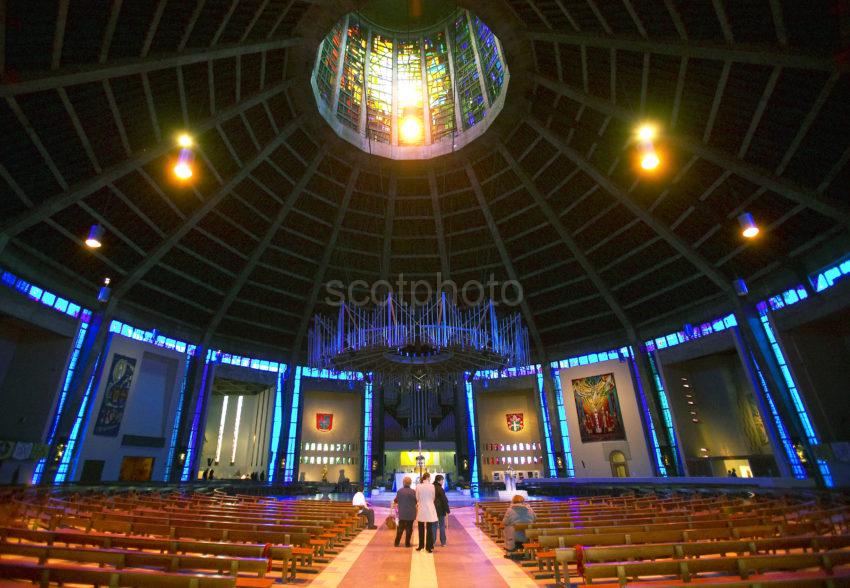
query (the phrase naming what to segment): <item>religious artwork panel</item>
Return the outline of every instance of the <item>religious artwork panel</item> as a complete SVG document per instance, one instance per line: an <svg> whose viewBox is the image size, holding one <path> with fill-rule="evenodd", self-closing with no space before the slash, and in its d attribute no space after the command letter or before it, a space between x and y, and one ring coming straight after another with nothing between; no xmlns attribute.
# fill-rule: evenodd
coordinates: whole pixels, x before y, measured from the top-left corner
<svg viewBox="0 0 850 588"><path fill-rule="evenodd" d="M524 426L524 420L523 413L507 413L506 416L507 425L509 430L513 432L518 432L522 430Z"/></svg>
<svg viewBox="0 0 850 588"><path fill-rule="evenodd" d="M323 432L328 432L332 430L333 424L333 413L316 413L316 430Z"/></svg>
<svg viewBox="0 0 850 588"><path fill-rule="evenodd" d="M98 416L95 425L93 433L100 436L116 437L118 434L135 372L136 359L118 354L114 354L112 363Z"/></svg>
<svg viewBox="0 0 850 588"><path fill-rule="evenodd" d="M617 440L625 440L625 431L618 398L615 379L613 373L592 376L571 380L575 399L582 443Z"/></svg>

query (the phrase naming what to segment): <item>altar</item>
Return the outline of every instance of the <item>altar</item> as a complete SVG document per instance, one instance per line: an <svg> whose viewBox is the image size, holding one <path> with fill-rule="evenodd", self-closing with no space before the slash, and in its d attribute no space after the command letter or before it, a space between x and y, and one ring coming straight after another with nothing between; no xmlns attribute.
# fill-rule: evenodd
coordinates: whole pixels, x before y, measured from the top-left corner
<svg viewBox="0 0 850 588"><path fill-rule="evenodd" d="M398 472L394 474L395 477L393 490L397 491L403 487L403 481L405 477L409 476L412 481L411 488L415 488L419 477L419 473L412 473ZM432 482L437 475L443 475L444 479L448 481L448 475L444 472L434 472L430 472L430 481ZM446 490L449 488L448 484L444 482L443 486Z"/></svg>

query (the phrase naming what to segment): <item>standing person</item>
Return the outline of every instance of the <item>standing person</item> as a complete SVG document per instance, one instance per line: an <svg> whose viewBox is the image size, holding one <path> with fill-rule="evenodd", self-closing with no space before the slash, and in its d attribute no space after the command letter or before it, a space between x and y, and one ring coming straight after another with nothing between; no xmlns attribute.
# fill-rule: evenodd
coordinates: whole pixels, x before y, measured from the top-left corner
<svg viewBox="0 0 850 588"><path fill-rule="evenodd" d="M430 474L426 471L422 476L415 490L417 502L418 542L417 551L421 551L424 546L429 553L433 552L435 538L436 524L438 519L435 504L435 491L434 486L430 481Z"/></svg>
<svg viewBox="0 0 850 588"><path fill-rule="evenodd" d="M405 476L403 480L403 488L398 491L396 498L398 509L398 516L399 520L394 545L398 548L403 531L405 534L405 547L411 547L411 539L413 523L417 516L417 496L415 491L411 488L412 480L409 476Z"/></svg>
<svg viewBox="0 0 850 588"><path fill-rule="evenodd" d="M367 521L367 529L375 529L377 528L374 523L374 510L370 508L364 494L359 488L355 487L356 492L353 497L352 504L355 506L359 507L358 514L364 516Z"/></svg>
<svg viewBox="0 0 850 588"><path fill-rule="evenodd" d="M437 512L440 544L443 548L446 544L446 530L448 527L448 515L450 512L447 496L443 487L444 479L443 475L437 475L434 480L435 500L435 508Z"/></svg>

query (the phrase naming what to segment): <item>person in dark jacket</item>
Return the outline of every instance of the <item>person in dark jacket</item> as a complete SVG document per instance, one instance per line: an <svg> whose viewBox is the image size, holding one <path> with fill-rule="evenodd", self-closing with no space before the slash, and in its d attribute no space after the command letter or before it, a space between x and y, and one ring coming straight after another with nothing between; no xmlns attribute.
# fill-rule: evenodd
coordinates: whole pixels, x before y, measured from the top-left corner
<svg viewBox="0 0 850 588"><path fill-rule="evenodd" d="M440 544L440 546L446 546L446 530L448 526L448 515L450 512L447 496L443 488L444 478L442 475L437 475L434 480L435 496L435 507L437 512Z"/></svg>
<svg viewBox="0 0 850 588"><path fill-rule="evenodd" d="M527 539L523 529L517 529L515 525L520 524L526 525L535 521L536 515L529 505L525 504L523 495L514 495L512 499L512 503L507 509L503 519L505 548L509 552L514 551L524 543Z"/></svg>
<svg viewBox="0 0 850 588"><path fill-rule="evenodd" d="M417 510L417 504L416 493L411 487L412 481L410 477L403 478L403 487L397 493L396 499L399 519L394 545L399 548L403 531L405 534L405 547L411 547L411 538L413 527L413 523L416 518Z"/></svg>

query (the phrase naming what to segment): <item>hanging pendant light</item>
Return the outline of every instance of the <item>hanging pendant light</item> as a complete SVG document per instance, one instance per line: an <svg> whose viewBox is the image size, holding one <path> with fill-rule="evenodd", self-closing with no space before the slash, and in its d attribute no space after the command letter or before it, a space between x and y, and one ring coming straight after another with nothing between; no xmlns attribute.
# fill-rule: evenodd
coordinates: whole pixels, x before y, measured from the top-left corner
<svg viewBox="0 0 850 588"><path fill-rule="evenodd" d="M104 233L104 227L98 223L91 226L87 237L85 240L85 245L90 249L99 249L102 245L102 240Z"/></svg>
<svg viewBox="0 0 850 588"><path fill-rule="evenodd" d="M759 234L760 230L754 220L752 214L745 212L738 216L738 221L742 230L742 236L748 239L754 238Z"/></svg>

